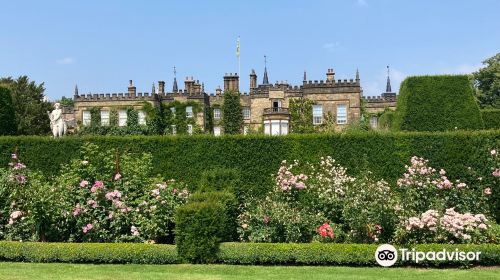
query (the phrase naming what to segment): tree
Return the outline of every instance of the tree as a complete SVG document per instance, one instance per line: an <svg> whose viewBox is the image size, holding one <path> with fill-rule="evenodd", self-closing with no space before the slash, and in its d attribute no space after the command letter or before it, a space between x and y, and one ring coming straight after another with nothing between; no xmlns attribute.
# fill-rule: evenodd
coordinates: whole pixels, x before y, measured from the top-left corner
<svg viewBox="0 0 500 280"><path fill-rule="evenodd" d="M223 95L222 118L222 122L224 129L224 134L237 134L241 133L243 125L243 119L242 110L240 102L240 96L239 92L226 91Z"/></svg>
<svg viewBox="0 0 500 280"><path fill-rule="evenodd" d="M0 86L6 87L10 90L17 123L17 133L21 135L44 135L50 133L50 121L47 112L52 109L52 105L48 102L44 101L44 93L45 89L43 83L37 85L34 81L29 81L28 76L21 76L16 79L9 77L0 79Z"/></svg>
<svg viewBox="0 0 500 280"><path fill-rule="evenodd" d="M474 80L474 84L477 90L476 92L481 108L500 108L500 53L497 53L496 55L483 61L483 64L486 66L473 73Z"/></svg>
<svg viewBox="0 0 500 280"><path fill-rule="evenodd" d="M302 97L295 99L290 99L289 106L291 117L290 123L291 127L291 132L296 133L310 133L315 132L315 128L313 124L313 116L312 109L314 102L311 100Z"/></svg>
<svg viewBox="0 0 500 280"><path fill-rule="evenodd" d="M1 87L0 88L0 135L15 135L17 127L16 124L14 106L13 108L11 93L7 88Z"/></svg>
<svg viewBox="0 0 500 280"><path fill-rule="evenodd" d="M64 96L61 96L63 97L59 100L57 101L62 105L60 106L69 107L73 107L74 105L74 100L72 98L68 98Z"/></svg>

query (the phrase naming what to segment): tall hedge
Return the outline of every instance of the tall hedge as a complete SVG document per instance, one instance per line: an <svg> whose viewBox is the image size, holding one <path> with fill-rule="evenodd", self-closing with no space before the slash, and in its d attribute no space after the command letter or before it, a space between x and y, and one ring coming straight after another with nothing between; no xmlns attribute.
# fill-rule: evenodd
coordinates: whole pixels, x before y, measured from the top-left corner
<svg viewBox="0 0 500 280"><path fill-rule="evenodd" d="M0 87L0 135L15 135L17 128L15 117L15 112L12 101L10 90L4 87Z"/></svg>
<svg viewBox="0 0 500 280"><path fill-rule="evenodd" d="M10 160L10 155L17 147L20 159L30 168L42 171L46 175L56 174L60 168L60 164L65 163L78 156L83 143L90 142L97 144L101 149L115 148L133 153L150 152L153 156L154 172L169 178L185 181L193 187L197 185L203 172L208 169L229 168L238 169L241 173L241 186L248 195L264 195L273 184L271 175L277 172L282 160L317 161L321 156L330 155L347 168L350 174L355 175L360 171L368 168L377 176L393 182L403 174L405 166L413 155L419 156L429 159L431 167L446 169L450 178L462 176L465 169L469 166L489 173L482 176L491 175L487 167L490 148L500 148L500 130L491 131L459 131L434 133L426 132L370 132L346 134L310 134L275 137L260 135L215 137L207 135L179 136L132 136L126 137L114 136L68 137L60 139L53 139L49 137L0 137L0 167L6 167Z"/></svg>
<svg viewBox="0 0 500 280"><path fill-rule="evenodd" d="M484 122L484 125L486 129L500 129L500 109L483 109L485 110L481 110L482 117Z"/></svg>
<svg viewBox="0 0 500 280"><path fill-rule="evenodd" d="M416 131L445 131L459 129L469 130L480 129L484 127L479 108L473 96L473 89L468 77L465 75L439 75L437 76L418 76L408 77L402 82L397 103L397 107L394 118L393 124L393 128L397 130Z"/></svg>

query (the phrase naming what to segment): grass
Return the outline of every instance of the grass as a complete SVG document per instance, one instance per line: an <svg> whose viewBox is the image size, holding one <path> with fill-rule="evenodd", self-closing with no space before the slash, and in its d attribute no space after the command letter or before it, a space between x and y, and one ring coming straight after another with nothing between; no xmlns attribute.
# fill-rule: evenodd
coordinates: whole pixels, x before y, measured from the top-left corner
<svg viewBox="0 0 500 280"><path fill-rule="evenodd" d="M300 267L280 266L247 266L225 265L190 265L186 264L178 265L103 265L81 264L43 263L22 263L0 262L0 279L5 280L40 279L97 279L101 280L114 279L139 279L143 280L154 279L206 279L210 280L223 279L304 279L312 280L329 279L424 279L430 280L435 279L443 280L448 279L499 279L500 267L465 269L427 269L405 268L369 268L304 266Z"/></svg>

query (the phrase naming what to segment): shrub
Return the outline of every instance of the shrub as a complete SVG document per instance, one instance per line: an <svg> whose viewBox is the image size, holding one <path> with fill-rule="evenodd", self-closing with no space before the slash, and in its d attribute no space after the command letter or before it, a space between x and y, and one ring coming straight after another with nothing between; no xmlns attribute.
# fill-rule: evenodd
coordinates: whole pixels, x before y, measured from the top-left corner
<svg viewBox="0 0 500 280"><path fill-rule="evenodd" d="M217 215L223 215L226 222L223 226L223 233L221 236L221 241L224 242L234 241L237 240L237 220L239 213L239 206L235 196L231 192L227 191L214 191L210 192L196 192L191 195L189 199L189 203L205 202L218 203L222 204L224 207L224 213L217 213Z"/></svg>
<svg viewBox="0 0 500 280"><path fill-rule="evenodd" d="M393 127L394 113L394 111L389 109L386 109L380 116L378 120L378 126L380 129L389 130Z"/></svg>
<svg viewBox="0 0 500 280"><path fill-rule="evenodd" d="M177 263L177 253L174 245L141 244L125 243L49 243L23 242L12 242L0 241L0 260L5 261L38 262L58 262L81 263L91 263L95 264L102 263L125 263L148 264L170 264Z"/></svg>
<svg viewBox="0 0 500 280"><path fill-rule="evenodd" d="M500 109L483 109L482 111L481 109L481 113L485 128L488 129L500 129Z"/></svg>
<svg viewBox="0 0 500 280"><path fill-rule="evenodd" d="M0 120L2 120L0 124L0 135L13 135L16 133L17 127L15 116L15 111L13 106L12 99L10 91L6 88L0 86Z"/></svg>
<svg viewBox="0 0 500 280"><path fill-rule="evenodd" d="M478 105L474 98L472 86L467 75L441 75L439 76L428 76L408 77L402 82L397 103L397 107L394 118L393 125L396 130L423 131L442 131L458 129L472 130L473 129L481 129L484 127Z"/></svg>
<svg viewBox="0 0 500 280"><path fill-rule="evenodd" d="M196 202L186 204L178 208L175 218L176 224L175 235L175 239L179 256L182 260L194 263L208 263L215 262L215 258L219 245L224 235L224 226L226 222L225 215L220 214L225 212L225 207L221 203L210 201Z"/></svg>
<svg viewBox="0 0 500 280"><path fill-rule="evenodd" d="M311 243L302 244L292 243L222 243L219 251L217 255L218 262L226 264L267 265L333 265L356 266L377 266L374 255L378 245L360 244L333 244ZM475 262L463 261L459 262L455 261L425 261L417 263L409 261L402 262L400 258L394 266L402 266L406 265L426 267L431 266L439 266L437 267L449 266L488 265L493 266L498 264L498 258L500 254L500 245L488 244L475 245L471 244L448 245L434 244L423 244L411 246L418 251L441 251L445 249L452 252L456 249L460 251L481 251L479 261Z"/></svg>

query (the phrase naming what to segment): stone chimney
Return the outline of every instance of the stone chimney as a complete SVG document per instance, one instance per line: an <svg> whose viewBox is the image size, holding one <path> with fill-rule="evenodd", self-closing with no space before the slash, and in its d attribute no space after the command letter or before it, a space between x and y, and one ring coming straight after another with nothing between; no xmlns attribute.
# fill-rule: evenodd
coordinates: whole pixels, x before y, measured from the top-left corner
<svg viewBox="0 0 500 280"><path fill-rule="evenodd" d="M136 88L133 84L133 81L131 80L129 80L128 95L132 97L135 97L136 95Z"/></svg>
<svg viewBox="0 0 500 280"><path fill-rule="evenodd" d="M254 89L257 88L257 76L254 69L252 69L252 71L250 75L250 89Z"/></svg>
<svg viewBox="0 0 500 280"><path fill-rule="evenodd" d="M164 94L165 92L165 82L163 81L158 81L158 93L160 94Z"/></svg>
<svg viewBox="0 0 500 280"><path fill-rule="evenodd" d="M333 69L334 68L330 68L330 70L329 68L326 74L327 80L329 82L334 82L334 77L335 73Z"/></svg>
<svg viewBox="0 0 500 280"><path fill-rule="evenodd" d="M216 96L220 96L222 93L222 88L221 90L220 85L216 90L215 92Z"/></svg>
<svg viewBox="0 0 500 280"><path fill-rule="evenodd" d="M190 94L193 93L194 87L195 82L192 76L190 77L186 77L185 82L185 89L189 95Z"/></svg>
<svg viewBox="0 0 500 280"><path fill-rule="evenodd" d="M237 73L226 73L224 77L224 91L228 91L239 92L239 77Z"/></svg>

